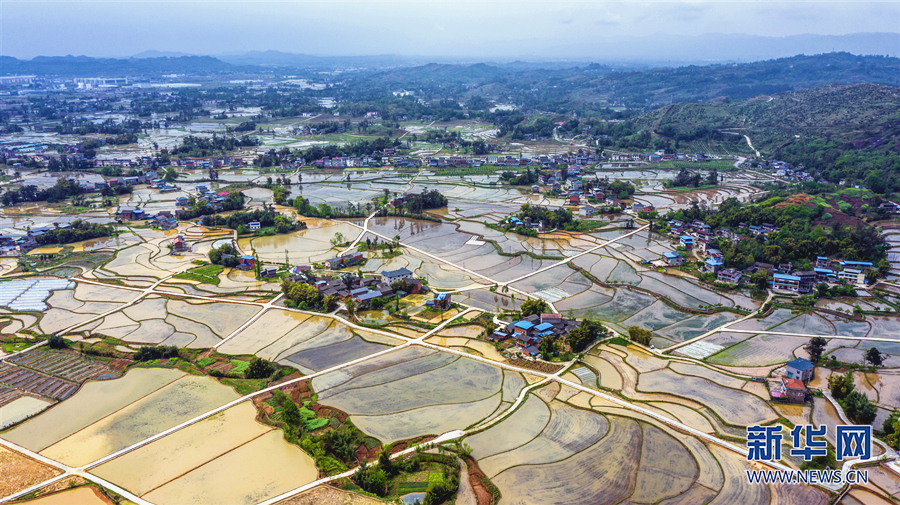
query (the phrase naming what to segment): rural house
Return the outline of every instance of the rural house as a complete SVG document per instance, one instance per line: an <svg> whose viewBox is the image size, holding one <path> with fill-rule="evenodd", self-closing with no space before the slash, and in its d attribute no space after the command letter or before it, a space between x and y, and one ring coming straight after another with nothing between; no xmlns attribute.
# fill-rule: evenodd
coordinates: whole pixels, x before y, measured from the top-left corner
<svg viewBox="0 0 900 505"><path fill-rule="evenodd" d="M727 269L719 270L717 274L717 282L733 284L739 284L741 280L742 276L741 272L737 270L732 268Z"/></svg>
<svg viewBox="0 0 900 505"><path fill-rule="evenodd" d="M789 378L797 379L804 382L813 378L814 372L814 366L812 362L803 358L798 358L786 363L786 376Z"/></svg>
<svg viewBox="0 0 900 505"><path fill-rule="evenodd" d="M781 378L781 394L777 397L785 398L792 403L802 403L806 401L807 389L804 383L798 379L790 378Z"/></svg>
<svg viewBox="0 0 900 505"><path fill-rule="evenodd" d="M400 280L409 280L413 278L413 272L405 268L400 268L400 269L388 271L382 271L381 273L382 281L390 285L394 282Z"/></svg>
<svg viewBox="0 0 900 505"><path fill-rule="evenodd" d="M684 258L676 252L667 252L663 254L665 261L666 265L671 266L684 266Z"/></svg>

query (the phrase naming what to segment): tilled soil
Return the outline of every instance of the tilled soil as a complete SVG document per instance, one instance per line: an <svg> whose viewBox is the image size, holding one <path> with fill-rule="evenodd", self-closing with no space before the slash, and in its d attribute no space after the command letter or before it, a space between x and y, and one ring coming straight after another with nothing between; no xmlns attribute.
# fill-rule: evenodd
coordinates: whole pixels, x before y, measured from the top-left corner
<svg viewBox="0 0 900 505"><path fill-rule="evenodd" d="M6 496L52 478L62 471L38 462L16 452L0 447L0 484L0 496Z"/></svg>

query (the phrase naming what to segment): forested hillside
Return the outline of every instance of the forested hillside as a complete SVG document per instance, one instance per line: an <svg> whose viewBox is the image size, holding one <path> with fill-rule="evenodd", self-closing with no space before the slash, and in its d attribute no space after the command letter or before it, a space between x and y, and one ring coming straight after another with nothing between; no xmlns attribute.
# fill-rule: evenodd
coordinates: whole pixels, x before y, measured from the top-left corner
<svg viewBox="0 0 900 505"><path fill-rule="evenodd" d="M644 131L675 142L700 139L712 142L725 141L735 142L745 135L750 137L755 148L770 158L779 159L820 171L822 177L834 182L842 178L859 180L878 193L900 190L900 88L873 84L832 85L726 103L681 103L660 108L630 121L631 131Z"/></svg>

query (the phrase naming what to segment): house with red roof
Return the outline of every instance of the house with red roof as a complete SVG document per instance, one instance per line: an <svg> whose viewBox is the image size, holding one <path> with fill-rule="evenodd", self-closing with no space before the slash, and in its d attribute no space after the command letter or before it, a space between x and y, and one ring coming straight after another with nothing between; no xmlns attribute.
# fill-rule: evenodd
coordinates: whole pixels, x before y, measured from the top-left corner
<svg viewBox="0 0 900 505"><path fill-rule="evenodd" d="M803 403L806 401L807 389L804 383L799 379L783 377L781 380L781 393L780 397L785 399L793 403Z"/></svg>

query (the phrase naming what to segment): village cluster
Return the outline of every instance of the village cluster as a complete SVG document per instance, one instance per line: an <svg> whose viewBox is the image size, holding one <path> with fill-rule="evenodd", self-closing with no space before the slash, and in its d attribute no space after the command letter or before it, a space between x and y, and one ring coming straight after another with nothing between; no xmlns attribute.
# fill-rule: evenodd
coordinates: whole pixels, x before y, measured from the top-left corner
<svg viewBox="0 0 900 505"><path fill-rule="evenodd" d="M653 263L658 266L680 267L685 265L686 261L685 257L693 251L705 255L701 268L702 272L715 274L717 282L736 285L762 269L772 278L771 284L773 289L783 292L805 294L812 293L818 283L856 285L862 288L869 284L865 270L875 268L872 262L846 260L834 262L828 257L817 256L814 270L802 271L796 270L791 262L776 265L760 262L756 262L742 271L727 267L724 262L725 257L721 251L710 246L712 240L716 237L736 242L750 237L777 232L778 228L770 223L764 223L758 226L740 223L739 228L743 234L725 228L713 229L708 225L698 220L688 223L672 220L668 222L670 229L670 236L682 250L665 252L662 258ZM833 268L832 263L836 263L840 270Z"/></svg>

